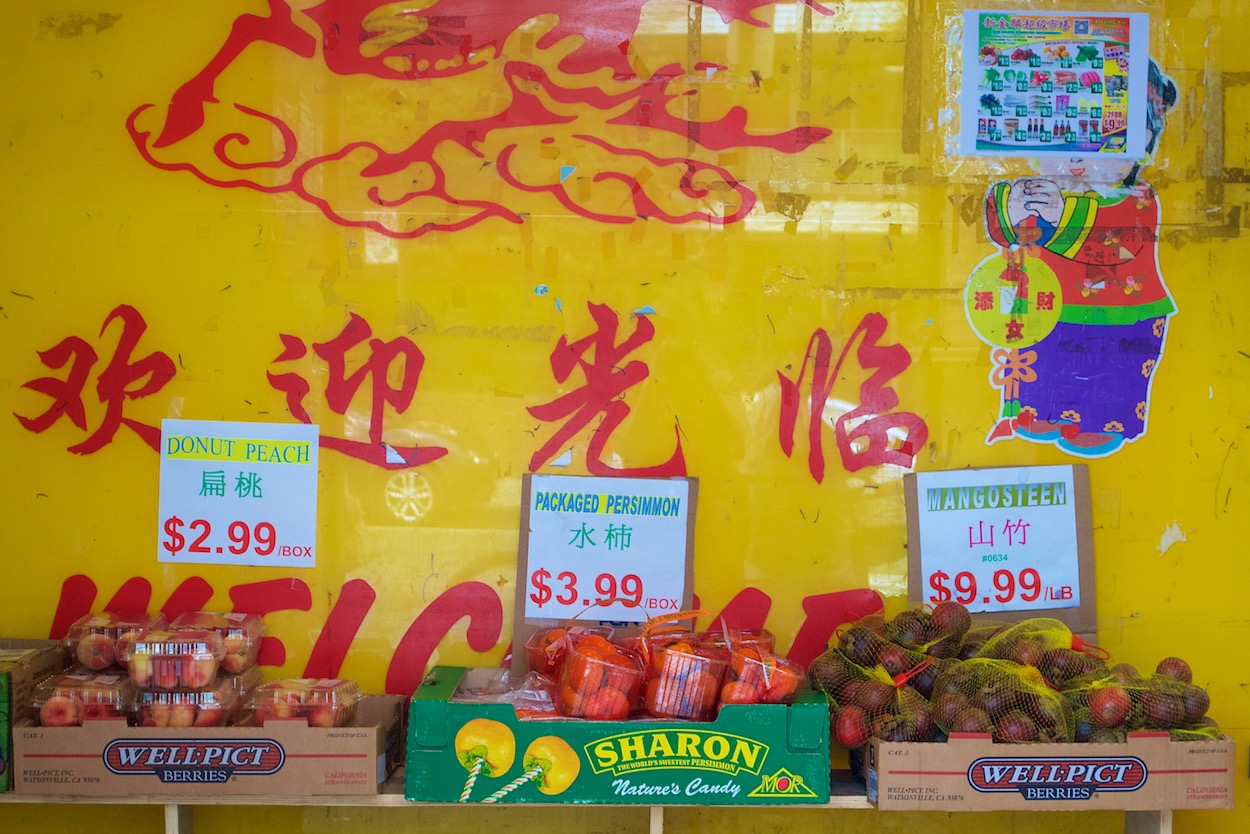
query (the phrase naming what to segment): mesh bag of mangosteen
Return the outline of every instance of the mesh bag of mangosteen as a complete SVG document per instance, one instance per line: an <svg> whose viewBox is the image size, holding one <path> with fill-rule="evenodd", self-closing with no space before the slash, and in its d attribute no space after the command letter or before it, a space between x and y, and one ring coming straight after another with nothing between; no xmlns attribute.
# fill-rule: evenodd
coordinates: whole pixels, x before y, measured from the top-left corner
<svg viewBox="0 0 1250 834"><path fill-rule="evenodd" d="M873 737L892 742L925 742L938 740L938 733L929 701L909 685L897 686L883 683L879 686L866 682L852 688L845 703L836 704L833 709L833 738L839 745L849 750L860 747Z"/></svg>
<svg viewBox="0 0 1250 834"><path fill-rule="evenodd" d="M1192 727L1181 728L1167 731L1173 741L1217 741L1224 737L1224 733L1217 723L1208 717L1202 720L1199 724Z"/></svg>
<svg viewBox="0 0 1250 834"><path fill-rule="evenodd" d="M1201 735L1219 730L1206 715L1210 705L1209 695L1203 687L1193 684L1188 673L1180 678L1159 672L1144 678L1129 664L1116 664L1105 677L1065 690L1065 696L1072 705L1076 724L1076 741L1102 741L1121 740L1122 733L1129 731L1192 731ZM1167 669L1166 662L1160 667Z"/></svg>
<svg viewBox="0 0 1250 834"><path fill-rule="evenodd" d="M972 623L972 618L968 609L959 602L947 600L930 607L924 606L905 609L886 621L880 614L874 618L863 618L855 624L869 626L893 643L937 658L953 658L957 656L964 637ZM880 632L878 621L884 626L884 633Z"/></svg>
<svg viewBox="0 0 1250 834"><path fill-rule="evenodd" d="M985 641L976 657L1009 660L1021 665L1029 666L1042 670L1046 679L1057 686L1079 676L1096 677L1106 670L1105 661L1108 656L1104 650L1083 640L1061 621L1053 618L1029 618L1001 630Z"/></svg>
<svg viewBox="0 0 1250 834"><path fill-rule="evenodd" d="M873 736L892 741L934 741L936 731L926 694L911 684L916 683L931 689L939 664L953 663L912 653L917 662L904 672L893 676L881 664L863 665L855 662L837 647L830 647L809 665L808 676L813 687L826 693L832 702L835 741L848 749L859 747Z"/></svg>
<svg viewBox="0 0 1250 834"><path fill-rule="evenodd" d="M976 658L966 661L956 661L940 674L934 684L932 696L933 721L945 733L989 733L996 742L1061 742L1073 740L1073 720L1071 707L1061 694L1048 685L1037 668L1021 665L1005 659Z"/></svg>
<svg viewBox="0 0 1250 834"><path fill-rule="evenodd" d="M1012 625L1011 622L974 617L972 623L963 638L957 658L961 660L966 660L977 656L984 645L988 640Z"/></svg>
<svg viewBox="0 0 1250 834"><path fill-rule="evenodd" d="M837 649L850 661L859 666L868 668L882 666L890 678L907 673L931 656L915 646L904 645L891 638L891 623L878 616L862 618L838 633Z"/></svg>

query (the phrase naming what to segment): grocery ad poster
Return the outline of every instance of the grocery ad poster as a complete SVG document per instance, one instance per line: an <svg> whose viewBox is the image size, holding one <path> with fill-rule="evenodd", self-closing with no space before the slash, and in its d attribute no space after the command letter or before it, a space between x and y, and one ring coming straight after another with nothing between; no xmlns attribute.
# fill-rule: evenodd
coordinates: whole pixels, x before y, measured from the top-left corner
<svg viewBox="0 0 1250 834"><path fill-rule="evenodd" d="M960 106L960 152L975 155L1023 156L1116 154L1134 158L1142 156L1146 146L1143 115L1146 102L1149 15L1142 13L1125 14L967 10L963 17L963 81Z"/></svg>

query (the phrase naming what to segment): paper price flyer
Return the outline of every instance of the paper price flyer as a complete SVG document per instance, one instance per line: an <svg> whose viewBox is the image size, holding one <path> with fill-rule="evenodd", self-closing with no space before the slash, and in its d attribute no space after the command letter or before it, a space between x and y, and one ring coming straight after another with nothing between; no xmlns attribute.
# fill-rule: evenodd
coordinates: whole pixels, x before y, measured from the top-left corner
<svg viewBox="0 0 1250 834"><path fill-rule="evenodd" d="M1068 13L1054 14L1002 11L971 10L964 12L960 152L971 155L1023 156L1112 154L1134 159L1145 154L1145 120L1149 16L1145 14Z"/></svg>

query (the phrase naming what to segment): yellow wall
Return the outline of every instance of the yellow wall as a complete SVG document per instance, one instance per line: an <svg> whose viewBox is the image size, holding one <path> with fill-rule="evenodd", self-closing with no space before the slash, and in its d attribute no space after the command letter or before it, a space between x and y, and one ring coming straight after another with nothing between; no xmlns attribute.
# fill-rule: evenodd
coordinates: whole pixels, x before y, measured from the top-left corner
<svg viewBox="0 0 1250 834"><path fill-rule="evenodd" d="M928 432L914 469L1080 462L1058 448L1017 439L986 445L1000 405L987 380L990 353L964 317L964 286L973 267L992 253L979 212L990 183L1026 174L1028 163L961 159L947 154L955 92L947 27L964 4L931 0L847 0L814 12L789 1L755 12L764 26L722 22L713 9L652 0L622 38L606 17L578 23L594 65L559 64L578 43L543 39L557 14L504 25L500 53L477 52L482 68L436 80L331 73L304 2L291 2L308 57L258 41L225 63L201 131L155 149L174 92L208 66L242 14L267 14L263 2L164 3L118 0L104 12L49 11L47 4L9 3L0 68L0 160L6 291L0 301L0 413L37 418L54 400L27 383L67 373L38 354L77 336L98 353L82 392L85 428L63 415L40 433L0 418L6 569L0 635L48 636L67 579L89 577L100 605L135 576L150 583L153 608L196 576L212 587L209 607L230 608L233 586L292 578L308 586L307 610L281 610L265 618L287 656L269 675L299 675L346 582L376 593L340 673L381 691L400 640L433 599L465 583L494 590L504 629L495 643L470 648L462 620L438 646L430 661L470 665L499 662L510 636L521 478L559 425L526 412L582 385L580 370L559 383L549 362L558 341L592 334L591 303L620 315L619 343L649 305L656 335L626 358L645 363L650 375L623 395L630 415L608 438L600 460L612 468L664 465L679 436L687 474L701 479L695 543L696 594L714 612L751 587L772 600L766 623L788 647L804 624L804 599L867 587L901 607L908 577L901 465L842 461L830 422L860 404L867 371L849 358L825 406L823 481L808 469L807 419L800 415L792 457L779 446L779 373L796 376L813 333L827 332L837 355L865 316L884 317L883 345L903 345L910 358L891 381L899 415L918 415ZM1147 177L1163 204L1159 262L1178 307L1152 391L1147 435L1090 464L1100 643L1116 658L1150 668L1168 653L1187 657L1212 696L1212 714L1238 743L1237 811L1177 813L1175 831L1240 832L1250 825L1245 774L1250 706L1244 683L1249 385L1241 228L1250 108L1245 95L1250 7L1227 0L1119 3L1151 15L1152 52L1181 92ZM105 319L119 305L131 305L147 324L130 360L162 352L177 370L157 392L123 402L123 417L154 427L164 418L292 422L266 372L298 371L312 383L304 402L326 436L370 439L369 384L338 414L324 399L328 370L313 357L277 364L282 334L324 343L357 314L381 341L410 340L426 358L411 406L383 411L386 443L445 446L449 454L407 473L435 502L426 516L404 521L385 502L396 472L323 448L315 570L160 565L156 559L158 456L126 425L88 454L71 452L111 419L95 387L123 329ZM675 810L666 817L671 831L805 830L844 823L847 830L1090 831L1092 818L1068 814L971 816L850 813L835 822L818 814ZM697 146L673 132L629 110L638 84L609 77L626 37L635 71L714 62L673 82L667 113L706 122L743 109L751 135L826 127L828 136L807 147ZM196 830L443 830L487 823L482 810L223 809L197 811ZM363 168L367 142L396 153L450 123L486 119L476 153L446 140L431 155L460 201L502 206L520 222L426 199L379 207L369 189L390 199L437 183L428 160L382 176ZM6 830L63 829L91 813L138 831L161 830L159 809L0 807ZM646 813L567 810L559 823L581 829L643 830ZM693 211L706 219L637 219L630 183L601 174L619 172L676 218ZM547 830L552 814L510 809L488 822L515 831ZM537 471L587 474L591 428L570 441L571 465ZM515 104L524 93L539 95L561 122L542 126ZM226 153L272 166L229 169L214 159L214 141L239 130ZM235 103L288 125L299 150L287 161L278 134ZM685 157L697 159L705 195L676 190ZM520 61L547 70L548 94L509 74ZM713 165L741 183L756 203L740 220L738 192L711 176ZM305 171L300 164L342 148L356 151ZM599 107L577 101L592 92L620 97ZM1119 826L1119 815L1101 814L1093 828ZM560 166L573 167L557 200Z"/></svg>

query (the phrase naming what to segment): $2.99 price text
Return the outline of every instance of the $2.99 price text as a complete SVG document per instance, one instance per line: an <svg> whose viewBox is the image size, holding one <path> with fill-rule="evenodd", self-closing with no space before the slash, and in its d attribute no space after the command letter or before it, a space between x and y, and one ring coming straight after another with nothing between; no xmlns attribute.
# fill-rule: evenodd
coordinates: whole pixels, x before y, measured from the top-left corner
<svg viewBox="0 0 1250 834"><path fill-rule="evenodd" d="M595 593L593 597L578 588L579 577L572 571L562 571L553 578L551 572L545 568L538 568L530 574L530 599L539 609L553 601L562 606L587 606L606 602L610 600L630 600L636 605L642 605L644 591L642 578L635 574L627 574L619 578L610 573L599 573L593 581Z"/></svg>
<svg viewBox="0 0 1250 834"><path fill-rule="evenodd" d="M160 543L172 555L184 551L195 554L222 553L223 548L232 554L239 555L251 552L259 556L270 556L278 547L275 526L268 522L259 522L253 525L240 521L233 521L227 527L226 534L229 544L213 544L211 540L213 535L213 524L205 519L196 519L187 524L175 514L164 521L163 528L166 538ZM280 552L282 556L305 555L305 548L291 548L283 546Z"/></svg>
<svg viewBox="0 0 1250 834"><path fill-rule="evenodd" d="M929 601L934 603L952 600L971 607L976 603L988 604L991 599L1004 606L1017 600L1026 603L1033 603L1044 597L1048 600L1071 599L1071 587L1055 588L1044 586L1038 570L1026 567L1017 573L1007 569L995 570L991 577L994 593L990 594L978 586L977 576L971 571L957 572L954 577L941 569L930 574L928 582L934 593L930 594Z"/></svg>

